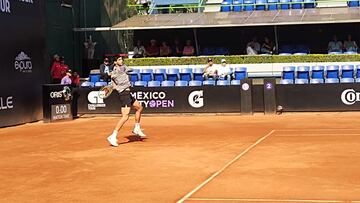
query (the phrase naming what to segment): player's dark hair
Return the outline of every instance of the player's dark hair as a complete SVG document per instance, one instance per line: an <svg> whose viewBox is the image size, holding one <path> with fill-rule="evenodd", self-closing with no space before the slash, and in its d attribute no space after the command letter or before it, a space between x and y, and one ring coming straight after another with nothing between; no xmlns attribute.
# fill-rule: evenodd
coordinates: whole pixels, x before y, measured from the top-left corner
<svg viewBox="0 0 360 203"><path fill-rule="evenodd" d="M117 60L120 58L123 60L125 59L121 56L115 56L114 60L116 61Z"/></svg>

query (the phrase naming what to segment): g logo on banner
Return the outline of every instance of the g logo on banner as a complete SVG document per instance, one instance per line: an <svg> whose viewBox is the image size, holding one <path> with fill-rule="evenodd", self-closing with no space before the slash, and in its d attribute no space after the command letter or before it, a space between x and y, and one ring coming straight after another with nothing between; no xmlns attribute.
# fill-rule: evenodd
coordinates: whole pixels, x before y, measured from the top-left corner
<svg viewBox="0 0 360 203"><path fill-rule="evenodd" d="M194 91L190 93L188 97L188 101L191 106L195 108L199 108L204 106L203 91L204 90L200 90L198 91Z"/></svg>
<svg viewBox="0 0 360 203"><path fill-rule="evenodd" d="M102 104L104 103L103 99L99 97L99 91L91 91L90 93L89 91L88 97L87 95L88 101L92 104Z"/></svg>
<svg viewBox="0 0 360 203"><path fill-rule="evenodd" d="M355 102L360 101L360 93L355 91L354 89L347 89L343 91L341 95L341 99L344 104L349 105L353 105Z"/></svg>

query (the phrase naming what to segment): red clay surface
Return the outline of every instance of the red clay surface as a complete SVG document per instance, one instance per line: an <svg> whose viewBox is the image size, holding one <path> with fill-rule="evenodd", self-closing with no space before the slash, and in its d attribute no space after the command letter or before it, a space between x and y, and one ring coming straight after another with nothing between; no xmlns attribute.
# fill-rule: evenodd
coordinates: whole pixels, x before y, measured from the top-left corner
<svg viewBox="0 0 360 203"><path fill-rule="evenodd" d="M73 121L47 124L41 122L0 129L0 202L173 202L180 200L249 147L255 145L228 167L184 200L184 202L353 202L360 199L360 126L356 125L360 119L360 113L303 113L275 116L256 115L252 116L169 116L143 117L142 126L149 138L140 142L131 132L134 122L130 121L126 124L120 134L122 144L117 148L110 147L105 138L111 133L118 118L112 117L81 118ZM276 130L261 142L254 144L273 130Z"/></svg>

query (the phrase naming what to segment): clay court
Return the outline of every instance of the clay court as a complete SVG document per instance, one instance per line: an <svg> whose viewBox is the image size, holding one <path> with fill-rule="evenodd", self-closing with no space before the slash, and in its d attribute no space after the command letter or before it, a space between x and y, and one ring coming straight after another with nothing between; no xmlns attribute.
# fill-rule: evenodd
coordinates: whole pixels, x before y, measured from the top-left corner
<svg viewBox="0 0 360 203"><path fill-rule="evenodd" d="M265 116L261 114L250 116L228 115L201 115L144 116L142 127L149 138L141 140L131 134L133 120L127 123L121 132L120 147L110 147L106 140L118 118L114 117L94 117L80 118L69 122L51 123L39 122L0 129L0 202L133 202L137 203L150 202L274 202L360 202L360 128L357 124L360 119L360 113L294 113L275 116Z"/></svg>

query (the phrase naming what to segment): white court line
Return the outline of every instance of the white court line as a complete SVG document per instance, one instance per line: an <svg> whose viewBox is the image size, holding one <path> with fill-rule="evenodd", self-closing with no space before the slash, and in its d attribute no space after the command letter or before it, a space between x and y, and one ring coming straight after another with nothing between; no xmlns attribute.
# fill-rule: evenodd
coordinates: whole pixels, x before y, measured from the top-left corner
<svg viewBox="0 0 360 203"><path fill-rule="evenodd" d="M306 200L288 199L246 199L228 198L189 198L186 200L195 201L235 201L258 202L300 202L319 203L343 203L348 202L350 201L340 200L312 200L308 199ZM352 201L353 203L358 202L356 201Z"/></svg>
<svg viewBox="0 0 360 203"><path fill-rule="evenodd" d="M281 132L286 132L291 131L289 132L296 131L332 131L336 130L341 131L360 131L360 129L350 129L346 128L348 129L342 128L317 128L311 129L307 128L305 129L276 129L276 131Z"/></svg>
<svg viewBox="0 0 360 203"><path fill-rule="evenodd" d="M299 133L283 134L278 134L274 136L277 137L284 137L301 136L305 136L303 137L308 136L349 136L354 135L356 136L360 135L360 133L331 133L332 134L328 133L307 133L309 134L299 132Z"/></svg>
<svg viewBox="0 0 360 203"><path fill-rule="evenodd" d="M258 140L253 144L246 149L241 153L234 158L234 159L229 162L223 167L212 175L202 183L194 189L191 191L178 201L176 202L178 203L182 203L192 195L199 190L208 183L221 173L232 164L244 155L253 148L264 140L276 131L274 129L267 134Z"/></svg>

